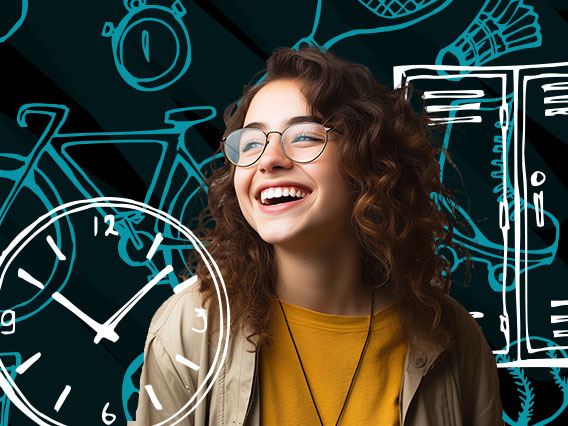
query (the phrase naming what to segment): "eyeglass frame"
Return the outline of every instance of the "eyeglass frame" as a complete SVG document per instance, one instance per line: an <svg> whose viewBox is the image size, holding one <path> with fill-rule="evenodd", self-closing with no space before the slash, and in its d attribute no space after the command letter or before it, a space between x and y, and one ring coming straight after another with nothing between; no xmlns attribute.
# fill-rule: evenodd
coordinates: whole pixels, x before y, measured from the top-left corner
<svg viewBox="0 0 568 426"><path fill-rule="evenodd" d="M330 128L320 123L312 121L307 121L305 122L300 122L291 124L280 132L275 130L267 132L265 132L261 129L256 127L247 128L247 127L237 129L231 132L226 136L221 139L223 153L230 163L238 167L249 167L257 163L264 153L270 141L269 136L275 133L280 135L280 146L285 156L290 160L296 163L305 164L315 161L322 155L327 145L328 139L328 135L330 131L337 131L333 128ZM301 125L302 124L316 124L322 126L325 131L325 138L322 149L318 155L309 161L299 161L292 159L284 149L282 135L290 128L297 125ZM239 165L233 162L225 152L225 147L226 141L232 134L247 129L258 130L265 135L265 142L262 150L257 159L247 165Z"/></svg>

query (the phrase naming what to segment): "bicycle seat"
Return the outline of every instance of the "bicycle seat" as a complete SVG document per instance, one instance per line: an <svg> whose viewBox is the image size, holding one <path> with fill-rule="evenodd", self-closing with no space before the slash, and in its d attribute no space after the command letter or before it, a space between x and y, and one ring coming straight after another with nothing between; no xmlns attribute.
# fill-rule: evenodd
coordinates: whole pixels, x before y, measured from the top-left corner
<svg viewBox="0 0 568 426"><path fill-rule="evenodd" d="M177 125L184 124L189 126L203 122L215 117L216 111L214 107L210 106L198 106L194 107L189 107L174 109L166 111L164 121L165 123Z"/></svg>

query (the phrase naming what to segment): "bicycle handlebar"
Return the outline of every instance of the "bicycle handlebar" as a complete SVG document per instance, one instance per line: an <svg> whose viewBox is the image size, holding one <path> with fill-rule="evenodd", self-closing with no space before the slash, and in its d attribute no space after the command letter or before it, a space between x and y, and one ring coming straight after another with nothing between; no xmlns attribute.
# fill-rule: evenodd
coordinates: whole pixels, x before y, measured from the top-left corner
<svg viewBox="0 0 568 426"><path fill-rule="evenodd" d="M25 104L18 110L17 121L20 127L27 127L26 117L30 114L40 114L52 116L52 120L50 126L55 123L56 128L54 132L58 130L66 119L69 111L69 108L63 105L38 103L33 103L29 104Z"/></svg>

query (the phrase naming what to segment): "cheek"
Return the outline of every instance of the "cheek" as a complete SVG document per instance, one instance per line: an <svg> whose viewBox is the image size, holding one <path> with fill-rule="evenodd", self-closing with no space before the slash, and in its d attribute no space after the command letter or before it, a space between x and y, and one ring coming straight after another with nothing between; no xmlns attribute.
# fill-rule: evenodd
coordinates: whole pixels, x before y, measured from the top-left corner
<svg viewBox="0 0 568 426"><path fill-rule="evenodd" d="M246 173L246 170L237 169L234 174L233 180L233 184L241 212L249 224L251 224L250 216L249 211L251 209L249 196L248 195L250 187L250 183L251 179L250 173Z"/></svg>
<svg viewBox="0 0 568 426"><path fill-rule="evenodd" d="M247 180L247 176L237 169L234 173L233 180L233 184L240 206L242 203L244 198L247 194L247 186L248 188Z"/></svg>

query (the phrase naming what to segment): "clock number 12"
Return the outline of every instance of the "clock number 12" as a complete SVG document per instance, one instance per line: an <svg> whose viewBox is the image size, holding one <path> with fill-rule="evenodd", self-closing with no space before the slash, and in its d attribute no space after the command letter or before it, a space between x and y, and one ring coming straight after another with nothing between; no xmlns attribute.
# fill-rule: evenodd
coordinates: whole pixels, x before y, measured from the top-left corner
<svg viewBox="0 0 568 426"><path fill-rule="evenodd" d="M113 215L106 215L104 218L104 223L108 223L108 227L105 231L105 236L112 235L110 234L117 236L120 234L114 229L115 219ZM94 235L96 236L98 233L98 218L96 215L94 218Z"/></svg>

